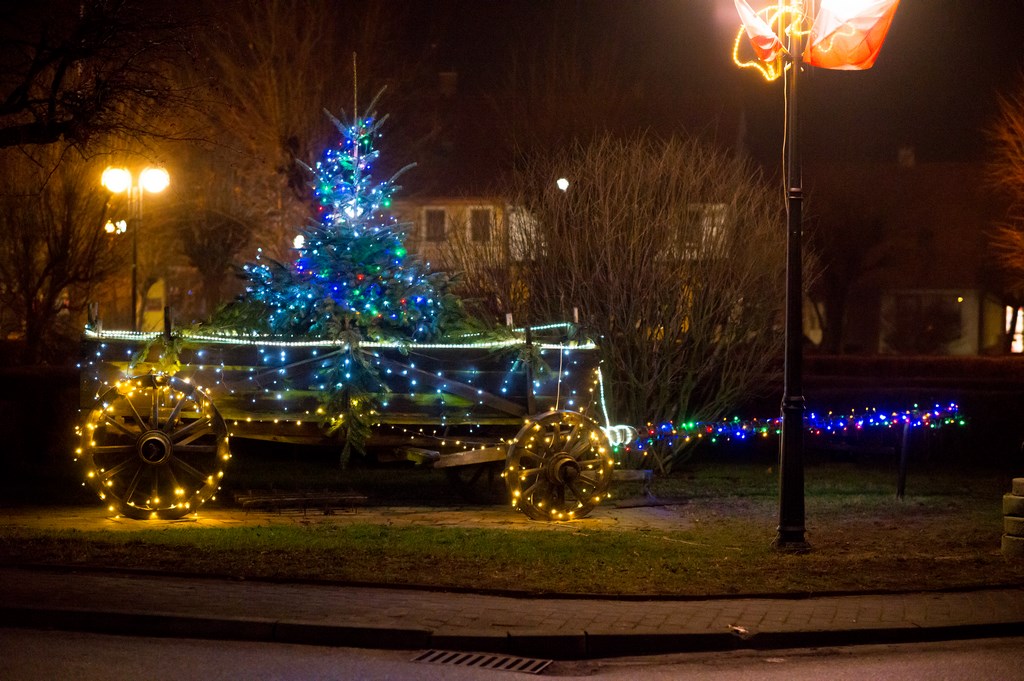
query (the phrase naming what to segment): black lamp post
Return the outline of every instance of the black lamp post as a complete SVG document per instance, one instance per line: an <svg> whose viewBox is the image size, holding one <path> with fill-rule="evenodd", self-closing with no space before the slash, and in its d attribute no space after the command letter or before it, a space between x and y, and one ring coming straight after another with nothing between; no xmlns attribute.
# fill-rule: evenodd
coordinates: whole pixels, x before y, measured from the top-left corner
<svg viewBox="0 0 1024 681"><path fill-rule="evenodd" d="M805 538L804 474L803 447L805 401L802 388L803 302L802 252L802 211L803 193L798 131L798 86L802 47L800 30L790 30L788 50L792 60L787 72L787 130L785 151L787 199L787 249L784 366L784 384L782 404L782 433L780 441L779 472L780 479L779 524L773 545L779 550L800 551L810 548Z"/></svg>
<svg viewBox="0 0 1024 681"><path fill-rule="evenodd" d="M743 0L734 0L742 25L734 44L733 59L741 67L755 66L770 81L785 73L787 80L787 113L785 143L785 177L787 193L787 250L785 356L779 467L780 483L779 522L774 546L781 550L801 551L810 548L805 539L804 474L803 445L805 403L802 382L803 308L802 253L802 204L803 198L798 129L798 83L803 63L828 69L863 70L871 68L877 57L900 0L785 0L757 13ZM757 56L755 61L740 61L738 48L745 33ZM804 35L809 36L809 44L805 54ZM782 66L788 57L788 69ZM782 35L789 44L782 45Z"/></svg>

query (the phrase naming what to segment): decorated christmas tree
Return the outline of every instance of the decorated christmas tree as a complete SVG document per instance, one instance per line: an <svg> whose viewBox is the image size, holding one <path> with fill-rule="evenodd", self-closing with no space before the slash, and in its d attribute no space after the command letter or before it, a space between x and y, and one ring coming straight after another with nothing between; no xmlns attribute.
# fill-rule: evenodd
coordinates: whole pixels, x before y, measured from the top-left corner
<svg viewBox="0 0 1024 681"><path fill-rule="evenodd" d="M407 166L384 182L374 182L371 171L379 153L373 145L385 120L371 113L347 123L330 116L341 135L340 143L327 149L311 170L317 220L303 231L297 258L291 267L263 257L243 268L248 280L243 306L262 308L263 327L272 334L336 338L352 331L367 339L420 341L437 337L456 314L458 303L448 291L448 277L443 273L430 271L429 265L406 251L403 227L387 212L396 189L395 179L411 166Z"/></svg>

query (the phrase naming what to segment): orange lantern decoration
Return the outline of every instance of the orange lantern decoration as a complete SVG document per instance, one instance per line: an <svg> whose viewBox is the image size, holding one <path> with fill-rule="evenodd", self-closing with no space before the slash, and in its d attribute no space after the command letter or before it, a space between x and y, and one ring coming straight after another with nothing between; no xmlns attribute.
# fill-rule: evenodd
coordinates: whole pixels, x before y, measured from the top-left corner
<svg viewBox="0 0 1024 681"><path fill-rule="evenodd" d="M734 59L738 65L758 68L770 80L778 79L783 69L781 62L785 54L784 37L806 36L806 47L801 57L803 63L822 68L844 70L863 70L871 68L877 58L900 0L820 0L816 3L790 2L773 5L759 12L753 10L746 0L733 0L742 23L734 49ZM756 61L742 61L739 57L739 45L745 34L756 56ZM805 5L818 4L813 19L804 9Z"/></svg>
<svg viewBox="0 0 1024 681"><path fill-rule="evenodd" d="M784 50L782 42L771 27L769 20L761 17L749 6L745 0L735 0L736 9L740 16L744 29L758 59L766 63L775 61Z"/></svg>
<svg viewBox="0 0 1024 681"><path fill-rule="evenodd" d="M877 58L900 0L822 0L811 27L809 40L804 55L804 61L808 64L822 68L845 70L865 70L871 68Z"/></svg>

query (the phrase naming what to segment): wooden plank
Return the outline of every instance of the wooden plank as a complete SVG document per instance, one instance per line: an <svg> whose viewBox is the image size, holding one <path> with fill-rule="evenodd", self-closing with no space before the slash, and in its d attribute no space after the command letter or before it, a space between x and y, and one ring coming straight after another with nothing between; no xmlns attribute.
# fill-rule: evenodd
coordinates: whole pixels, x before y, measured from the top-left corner
<svg viewBox="0 0 1024 681"><path fill-rule="evenodd" d="M439 460L434 463L434 468L445 468L500 461L504 461L507 455L508 447L489 447L480 449L442 455Z"/></svg>
<svg viewBox="0 0 1024 681"><path fill-rule="evenodd" d="M419 447L409 446L401 446L381 453L377 455L377 460L380 462L409 461L421 465L438 461L441 455L438 451Z"/></svg>
<svg viewBox="0 0 1024 681"><path fill-rule="evenodd" d="M511 371L521 345L496 348L410 347L373 347L362 350L393 391L380 397L387 406L372 418L376 423L402 425L456 425L471 424L516 425L531 411L526 408L526 376L522 365ZM227 421L261 422L258 437L264 437L277 427L287 440L295 435L285 424L319 422L320 393L316 373L340 352L336 346L296 346L247 344L241 337L239 344L187 341L181 343L179 358L186 364L179 375L204 388ZM90 407L96 394L126 375L131 359L147 348L147 357L130 371L141 375L159 369L160 344L134 339L108 339L86 338L83 342L81 405ZM599 357L595 348L566 349L542 348L551 372L538 375L534 411L545 411L556 406L566 408L568 399L587 401ZM559 383L559 369L566 371Z"/></svg>
<svg viewBox="0 0 1024 681"><path fill-rule="evenodd" d="M385 368L396 369L407 372L418 380L434 388L440 387L443 392L448 392L493 408L499 411L516 416L525 416L527 412L526 407L483 390L452 379L446 378L382 357L378 359Z"/></svg>

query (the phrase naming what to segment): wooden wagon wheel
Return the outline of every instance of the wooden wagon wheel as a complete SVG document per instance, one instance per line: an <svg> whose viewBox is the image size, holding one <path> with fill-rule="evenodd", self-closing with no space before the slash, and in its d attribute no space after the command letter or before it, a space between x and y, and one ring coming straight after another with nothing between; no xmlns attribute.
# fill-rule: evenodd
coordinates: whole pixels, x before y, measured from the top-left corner
<svg viewBox="0 0 1024 681"><path fill-rule="evenodd" d="M613 464L606 435L594 421L580 413L568 411L550 411L527 422L510 445L504 475L512 505L534 520L567 520L585 516L599 503L609 487Z"/></svg>
<svg viewBox="0 0 1024 681"><path fill-rule="evenodd" d="M195 511L217 491L230 454L226 425L210 399L202 390L182 379L162 374L149 374L120 381L101 395L83 423L79 453L87 467L87 480L110 505L110 509L136 519L152 518L175 519Z"/></svg>

